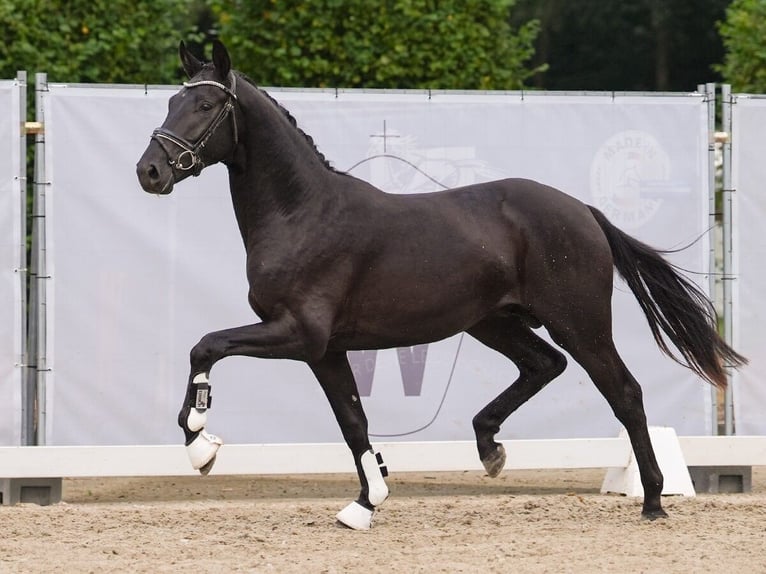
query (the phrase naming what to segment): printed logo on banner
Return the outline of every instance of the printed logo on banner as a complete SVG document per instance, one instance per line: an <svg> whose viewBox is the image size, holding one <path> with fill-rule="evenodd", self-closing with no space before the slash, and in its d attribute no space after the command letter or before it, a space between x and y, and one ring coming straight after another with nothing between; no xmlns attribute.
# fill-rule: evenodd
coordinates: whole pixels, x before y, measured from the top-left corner
<svg viewBox="0 0 766 574"><path fill-rule="evenodd" d="M370 423L369 434L375 437L396 437L416 434L432 425L437 419L452 384L456 364L460 355L462 334L436 343L395 349L348 352L348 356Z"/></svg>
<svg viewBox="0 0 766 574"><path fill-rule="evenodd" d="M591 165L591 190L594 206L598 208L617 225L626 229L635 229L641 227L653 218L664 201L659 195L668 190L670 178L670 161L666 152L653 136L645 132L637 130L629 130L615 134L604 142L597 151Z"/></svg>
<svg viewBox="0 0 766 574"><path fill-rule="evenodd" d="M390 129L385 120L380 131L369 135L370 141L366 157L347 170L349 174L366 164L369 170L368 174L356 173L377 187L389 193L419 193L435 191L499 179L507 177L505 173L492 167L485 161L477 157L476 148L472 146L454 146L420 147L413 135L404 135L396 129Z"/></svg>

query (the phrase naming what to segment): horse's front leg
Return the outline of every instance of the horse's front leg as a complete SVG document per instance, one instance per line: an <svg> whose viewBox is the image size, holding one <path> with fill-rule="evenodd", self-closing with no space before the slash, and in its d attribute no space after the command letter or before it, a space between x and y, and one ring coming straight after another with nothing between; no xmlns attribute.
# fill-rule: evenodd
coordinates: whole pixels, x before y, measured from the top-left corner
<svg viewBox="0 0 766 574"><path fill-rule="evenodd" d="M369 442L367 421L361 402L354 377L345 352L327 353L321 360L309 363L329 401L345 440L353 455L361 486L360 494L357 500L351 503L337 514L337 519L344 525L358 530L370 529L375 508L383 503L390 493L384 479L387 472L380 455L373 452Z"/></svg>
<svg viewBox="0 0 766 574"><path fill-rule="evenodd" d="M208 473L214 464L218 449L223 443L219 437L206 433L207 411L211 404L209 373L215 363L225 357L237 355L267 358L286 358L308 361L311 357L324 355L325 340L319 329L299 328L297 322L290 315L284 315L278 320L271 321L209 333L203 337L190 353L191 370L184 401L177 421L185 433L187 452L193 467L204 475Z"/></svg>

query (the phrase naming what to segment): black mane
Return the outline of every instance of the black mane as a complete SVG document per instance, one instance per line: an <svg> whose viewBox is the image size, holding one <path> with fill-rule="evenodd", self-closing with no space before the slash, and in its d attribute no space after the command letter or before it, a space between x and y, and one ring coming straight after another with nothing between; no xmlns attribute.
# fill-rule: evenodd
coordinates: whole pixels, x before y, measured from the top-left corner
<svg viewBox="0 0 766 574"><path fill-rule="evenodd" d="M248 83L262 94L281 112L288 121L292 127L296 129L305 139L309 145L314 151L324 166L330 171L341 174L346 175L346 172L336 169L318 148L311 136L303 131L299 126L294 116L283 106L265 90L261 88L250 78L241 72L236 72L237 76Z"/></svg>

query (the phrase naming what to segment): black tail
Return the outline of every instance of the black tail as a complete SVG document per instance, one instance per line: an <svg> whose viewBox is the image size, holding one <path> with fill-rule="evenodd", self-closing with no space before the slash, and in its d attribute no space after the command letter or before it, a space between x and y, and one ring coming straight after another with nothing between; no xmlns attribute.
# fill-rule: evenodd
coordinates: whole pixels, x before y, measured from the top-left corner
<svg viewBox="0 0 766 574"><path fill-rule="evenodd" d="M656 342L664 353L719 388L725 388L727 381L723 366L737 367L747 363L747 359L732 349L717 333L717 315L711 302L699 288L680 274L676 268L662 257L661 252L629 236L610 223L604 214L595 208L589 207L606 236L612 252L615 266L636 297L647 319ZM677 358L669 348L662 333L670 340L684 359Z"/></svg>

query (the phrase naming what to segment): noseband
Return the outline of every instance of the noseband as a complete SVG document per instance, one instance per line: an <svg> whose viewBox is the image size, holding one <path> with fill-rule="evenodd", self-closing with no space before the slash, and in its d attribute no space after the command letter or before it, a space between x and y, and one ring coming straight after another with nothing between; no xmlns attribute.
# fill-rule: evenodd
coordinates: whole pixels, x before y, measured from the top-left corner
<svg viewBox="0 0 766 574"><path fill-rule="evenodd" d="M223 84L212 80L203 80L190 83L184 82L183 86L188 89L201 86L214 86L224 91L228 97L226 103L217 116L195 144L165 128L161 126L153 131L151 139L157 142L166 154L169 165L182 171L193 170L192 174L197 177L205 166L199 154L218 127L223 123L227 116L231 114L234 138L234 146L238 145L238 136L236 120L233 113L234 103L237 99L236 91L236 75L230 72L231 82L231 89ZM174 161L172 155L166 146L164 141L169 141L182 149Z"/></svg>

